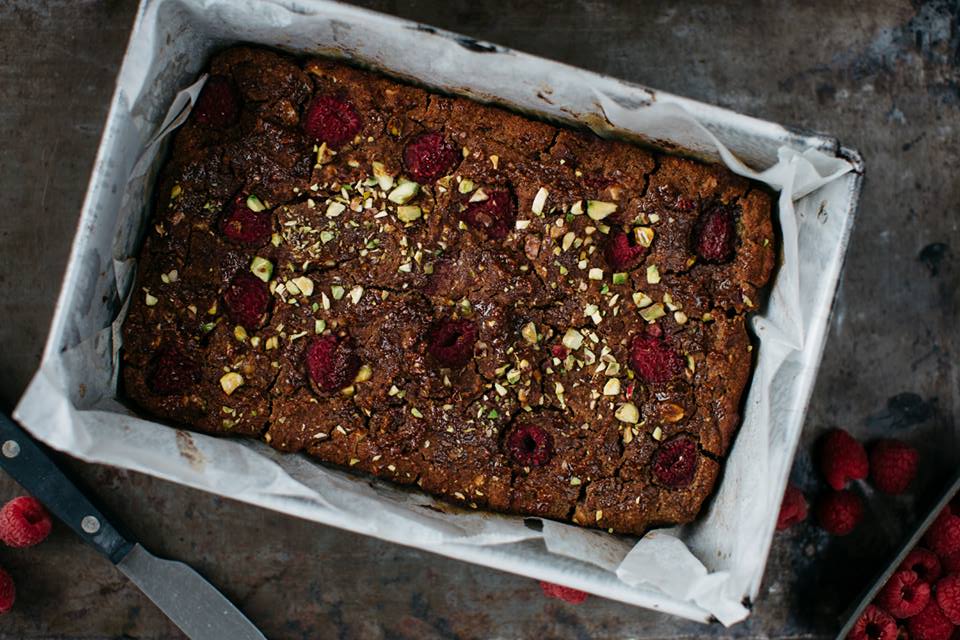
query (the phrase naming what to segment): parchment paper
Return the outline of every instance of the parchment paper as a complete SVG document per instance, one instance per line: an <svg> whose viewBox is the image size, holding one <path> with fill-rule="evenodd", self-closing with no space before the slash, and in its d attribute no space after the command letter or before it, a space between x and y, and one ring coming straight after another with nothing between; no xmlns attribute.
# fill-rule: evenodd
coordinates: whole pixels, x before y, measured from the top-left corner
<svg viewBox="0 0 960 640"><path fill-rule="evenodd" d="M852 212L849 187L836 184L853 167L772 125L732 116L726 128L697 112L706 107L507 50L481 54L460 45L453 35L421 30L408 23L328 2L162 0L142 5L121 73L44 358L15 415L38 439L81 459L131 469L318 522L542 578L562 578L572 586L701 620L711 615L727 625L747 617L743 597L756 594L817 362ZM259 442L228 440L184 432L137 417L115 399L121 321L133 281L136 250L147 222L151 191L165 137L184 119L203 82L189 85L212 50L232 41L259 42L292 50L342 55L453 91L471 66L485 71L467 93L499 98L522 109L562 115L534 98L548 76L555 99L592 118L583 118L604 135L620 129L650 140L668 141L695 155L722 160L732 170L778 189L783 254L767 306L751 322L759 343L756 371L746 400L744 419L716 495L694 526L653 532L638 540L549 521L531 527L530 519L459 510L422 494L322 466L297 455L281 455ZM756 172L734 155L733 148L765 161L766 169ZM421 54L409 62L389 56L409 49L415 41Z"/></svg>

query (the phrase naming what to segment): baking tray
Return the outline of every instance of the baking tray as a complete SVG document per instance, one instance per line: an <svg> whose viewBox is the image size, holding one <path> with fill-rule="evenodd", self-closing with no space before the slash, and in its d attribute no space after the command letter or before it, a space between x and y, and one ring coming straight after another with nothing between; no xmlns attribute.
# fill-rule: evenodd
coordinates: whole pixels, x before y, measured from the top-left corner
<svg viewBox="0 0 960 640"><path fill-rule="evenodd" d="M862 612L874 599L913 548L919 544L925 532L941 512L956 495L960 494L960 471L936 502L934 506L909 536L892 559L879 573L876 578L864 591L859 599L851 608L845 617L846 621L837 635L837 640L843 640L849 634Z"/></svg>
<svg viewBox="0 0 960 640"><path fill-rule="evenodd" d="M221 0L142 0L100 144L42 362L15 415L39 440L84 460L134 470L285 513L489 567L571 586L605 597L697 620L733 623L744 618L758 594L776 517L824 346L829 319L861 189L864 165L858 154L831 137L803 132L419 24L324 0L233 1ZM310 53L345 58L439 90L500 104L536 115L734 166L741 172L774 166L760 177L795 193L780 200L781 230L788 239L768 304L752 323L759 340L756 374L745 402L743 427L729 454L722 481L698 522L683 529L653 532L638 541L552 522L451 509L427 496L274 452L261 443L233 441L180 431L136 416L116 399L118 327L132 283L136 250L148 217L152 185L163 151L157 135L170 128L190 97L177 92L193 82L213 51L240 42L258 43L300 54Z"/></svg>

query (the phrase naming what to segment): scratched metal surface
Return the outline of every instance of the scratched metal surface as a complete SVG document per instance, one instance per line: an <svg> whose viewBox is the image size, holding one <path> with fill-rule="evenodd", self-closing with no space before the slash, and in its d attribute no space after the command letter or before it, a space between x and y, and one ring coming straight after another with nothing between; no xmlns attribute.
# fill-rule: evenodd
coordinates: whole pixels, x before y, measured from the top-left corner
<svg viewBox="0 0 960 640"><path fill-rule="evenodd" d="M722 2L695 0L676 6L645 1L362 0L361 4L776 121L831 133L865 154L868 176L824 361L793 476L813 496L819 488L811 466L810 449L819 432L842 424L866 439L895 433L920 447L925 462L912 495L891 500L868 495L867 523L848 539L830 540L809 524L777 537L755 615L734 629L708 628L595 598L577 608L544 599L534 582L277 515L148 478L90 466L71 465L96 496L154 551L189 562L220 585L273 638L481 638L828 637L840 627L840 615L908 530L960 460L955 418L960 407L960 227L960 152L956 143L960 120L960 7L956 1L878 0L872 3L830 0ZM0 11L0 237L0 407L10 409L36 367L134 7L133 2L77 0L4 0ZM0 549L0 562L17 580L18 606L0 619L0 638L179 638L171 623L104 561L58 526L46 544L29 550ZM0 477L0 500L18 493L12 481Z"/></svg>

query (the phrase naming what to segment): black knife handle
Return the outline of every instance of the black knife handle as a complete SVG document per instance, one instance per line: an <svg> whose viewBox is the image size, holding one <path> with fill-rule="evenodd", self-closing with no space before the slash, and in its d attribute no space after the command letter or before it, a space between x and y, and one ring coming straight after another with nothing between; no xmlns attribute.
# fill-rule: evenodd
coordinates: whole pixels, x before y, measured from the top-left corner
<svg viewBox="0 0 960 640"><path fill-rule="evenodd" d="M38 444L20 427L4 414L0 413L0 467L87 542L110 559L115 564L125 556L132 546L82 493Z"/></svg>

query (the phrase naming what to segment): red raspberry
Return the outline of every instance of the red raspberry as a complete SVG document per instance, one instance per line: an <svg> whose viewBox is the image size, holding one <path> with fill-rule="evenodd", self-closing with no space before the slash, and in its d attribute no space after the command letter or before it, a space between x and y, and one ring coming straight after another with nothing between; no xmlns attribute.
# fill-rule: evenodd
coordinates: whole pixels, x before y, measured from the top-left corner
<svg viewBox="0 0 960 640"><path fill-rule="evenodd" d="M870 476L871 482L879 491L889 494L899 494L904 492L915 477L918 463L918 454L916 450L905 443L894 439L885 439L879 441L871 447L869 456Z"/></svg>
<svg viewBox="0 0 960 640"><path fill-rule="evenodd" d="M461 153L454 145L450 143L439 132L428 132L415 137L407 143L403 151L403 162L407 171L415 181L422 184L431 183L451 172L461 159Z"/></svg>
<svg viewBox="0 0 960 640"><path fill-rule="evenodd" d="M538 467L550 461L553 451L553 441L549 433L543 427L530 423L522 423L515 426L506 437L507 450L511 458L520 465L530 467Z"/></svg>
<svg viewBox="0 0 960 640"><path fill-rule="evenodd" d="M925 582L932 583L936 581L941 575L941 562L933 552L921 547L915 547L906 557L898 569L899 571L907 570L915 572L919 578Z"/></svg>
<svg viewBox="0 0 960 640"><path fill-rule="evenodd" d="M954 515L946 508L930 526L924 537L924 541L927 547L942 558L960 552L960 516Z"/></svg>
<svg viewBox="0 0 960 640"><path fill-rule="evenodd" d="M267 211L255 212L246 205L246 198L239 196L228 205L221 220L221 231L229 239L235 242L248 245L260 245L271 236L273 228L271 213Z"/></svg>
<svg viewBox="0 0 960 640"><path fill-rule="evenodd" d="M465 209L458 215L469 227L486 232L489 239L500 240L505 238L514 225L516 214L516 208L510 190L496 190L487 192L487 199L467 204Z"/></svg>
<svg viewBox="0 0 960 640"><path fill-rule="evenodd" d="M943 571L946 573L960 573L960 551L956 551L946 555L942 560Z"/></svg>
<svg viewBox="0 0 960 640"><path fill-rule="evenodd" d="M936 584L936 599L937 603L944 614L954 625L960 625L960 574L951 574L939 580Z"/></svg>
<svg viewBox="0 0 960 640"><path fill-rule="evenodd" d="M819 501L816 507L816 516L821 527L829 533L839 536L843 536L851 533L861 519L863 512L863 505L859 496L848 490L829 492Z"/></svg>
<svg viewBox="0 0 960 640"><path fill-rule="evenodd" d="M590 596L586 592L544 581L540 581L540 586L544 594L548 597L561 600L570 604L578 605L584 602Z"/></svg>
<svg viewBox="0 0 960 640"><path fill-rule="evenodd" d="M191 389L199 380L199 370L195 362L178 345L167 345L158 351L151 364L147 378L147 385L155 393L161 395L169 395L185 393Z"/></svg>
<svg viewBox="0 0 960 640"><path fill-rule="evenodd" d="M849 480L859 480L867 477L869 468L867 455L862 445L845 431L840 429L833 429L824 436L821 443L821 453L820 468L830 486L838 491L844 488Z"/></svg>
<svg viewBox="0 0 960 640"><path fill-rule="evenodd" d="M254 329L261 324L268 309L271 298L268 287L262 280L247 271L239 271L230 283L224 295L224 301L229 315L237 323L248 329Z"/></svg>
<svg viewBox="0 0 960 640"><path fill-rule="evenodd" d="M902 619L911 617L924 609L930 600L931 592L929 584L920 580L915 572L907 570L902 570L893 574L881 590L876 599L876 604L897 618Z"/></svg>
<svg viewBox="0 0 960 640"><path fill-rule="evenodd" d="M896 640L898 636L897 622L888 614L877 606L869 604L859 618L848 636L847 640Z"/></svg>
<svg viewBox="0 0 960 640"><path fill-rule="evenodd" d="M629 357L630 366L642 382L649 383L662 383L670 381L679 375L684 367L684 361L682 357L670 348L658 332L659 328L649 329L643 334L636 335L631 341Z"/></svg>
<svg viewBox="0 0 960 640"><path fill-rule="evenodd" d="M443 367L462 368L472 360L474 353L474 348L478 335L476 324L468 320L451 320L447 319L440 322L433 327L428 336L428 351Z"/></svg>
<svg viewBox="0 0 960 640"><path fill-rule="evenodd" d="M647 248L633 242L631 235L623 232L619 232L610 236L605 246L604 255L607 262L614 270L630 270L642 264L648 252Z"/></svg>
<svg viewBox="0 0 960 640"><path fill-rule="evenodd" d="M11 610L14 604L16 595L15 585L13 580L9 573L0 566L0 614L4 614Z"/></svg>
<svg viewBox="0 0 960 640"><path fill-rule="evenodd" d="M551 354L556 358L563 360L569 355L569 350L564 345L560 344L556 344L551 347Z"/></svg>
<svg viewBox="0 0 960 640"><path fill-rule="evenodd" d="M791 484L786 489L780 510L776 526L776 530L784 530L806 519L807 516L808 506L804 496L800 489Z"/></svg>
<svg viewBox="0 0 960 640"><path fill-rule="evenodd" d="M361 119L354 107L347 101L331 96L318 96L309 104L303 124L305 132L319 142L324 142L333 149L337 149L351 141L361 130Z"/></svg>
<svg viewBox="0 0 960 640"><path fill-rule="evenodd" d="M728 261L732 258L736 236L735 222L732 208L719 205L707 210L700 218L695 229L695 251L700 258L708 262L720 263Z"/></svg>
<svg viewBox="0 0 960 640"><path fill-rule="evenodd" d="M33 546L43 541L50 533L52 526L50 515L39 501L29 496L21 496L8 501L0 511L0 540L11 547L21 548Z"/></svg>
<svg viewBox="0 0 960 640"><path fill-rule="evenodd" d="M193 119L200 124L219 129L226 128L235 122L239 114L239 107L240 99L230 79L224 76L211 76L205 84L192 112Z"/></svg>
<svg viewBox="0 0 960 640"><path fill-rule="evenodd" d="M654 476L658 482L671 488L679 488L689 485L694 478L699 458L697 444L692 438L685 436L678 436L661 444L653 458L652 469Z"/></svg>
<svg viewBox="0 0 960 640"><path fill-rule="evenodd" d="M344 388L352 382L358 372L360 364L351 340L347 339L340 339L332 335L315 338L307 345L305 359L307 371L310 379L321 391L330 392Z"/></svg>
<svg viewBox="0 0 960 640"><path fill-rule="evenodd" d="M936 602L932 601L922 611L908 620L907 624L910 636L914 640L950 640L953 630L953 625L941 610Z"/></svg>

